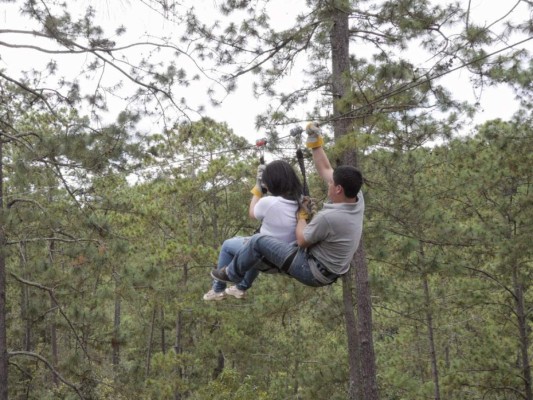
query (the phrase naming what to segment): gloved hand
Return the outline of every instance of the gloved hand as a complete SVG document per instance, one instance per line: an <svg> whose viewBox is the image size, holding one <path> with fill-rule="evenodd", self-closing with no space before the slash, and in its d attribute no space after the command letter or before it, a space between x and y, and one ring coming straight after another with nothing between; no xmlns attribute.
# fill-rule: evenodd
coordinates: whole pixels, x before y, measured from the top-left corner
<svg viewBox="0 0 533 400"><path fill-rule="evenodd" d="M324 143L323 139L321 135L321 131L317 122L310 122L306 127L306 132L308 136L306 143L306 147L313 149L319 147L321 147Z"/></svg>
<svg viewBox="0 0 533 400"><path fill-rule="evenodd" d="M302 219L309 220L315 215L317 211L317 207L315 199L312 198L308 196L304 196L299 210L298 213L298 219Z"/></svg>
<svg viewBox="0 0 533 400"><path fill-rule="evenodd" d="M252 188L251 193L256 196L258 197L262 197L263 192L262 185L262 177L263 173L266 168L266 164L259 164L256 175L256 183L254 187Z"/></svg>
<svg viewBox="0 0 533 400"><path fill-rule="evenodd" d="M297 215L298 220L300 220L302 219L307 221L309 217L309 215L305 209L306 208L300 208Z"/></svg>

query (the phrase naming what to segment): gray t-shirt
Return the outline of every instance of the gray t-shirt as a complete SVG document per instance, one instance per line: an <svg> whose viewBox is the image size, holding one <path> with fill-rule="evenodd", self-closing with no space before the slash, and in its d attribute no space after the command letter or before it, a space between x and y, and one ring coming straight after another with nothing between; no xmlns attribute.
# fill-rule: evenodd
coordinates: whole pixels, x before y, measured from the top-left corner
<svg viewBox="0 0 533 400"><path fill-rule="evenodd" d="M364 201L363 194L359 191L357 203L335 203L325 204L322 210L314 216L310 223L307 225L303 233L305 241L312 244L309 248L309 253L325 267L330 271L336 274L341 275L347 272L351 261L359 244L362 234L364 207Z"/></svg>

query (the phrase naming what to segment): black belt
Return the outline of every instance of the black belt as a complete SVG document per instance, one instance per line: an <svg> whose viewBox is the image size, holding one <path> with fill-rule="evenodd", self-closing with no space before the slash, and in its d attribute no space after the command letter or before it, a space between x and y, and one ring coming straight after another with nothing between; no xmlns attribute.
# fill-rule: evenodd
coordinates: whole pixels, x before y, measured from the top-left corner
<svg viewBox="0 0 533 400"><path fill-rule="evenodd" d="M317 269L326 279L330 280L334 280L340 277L341 276L330 271L318 261L315 257L310 254L309 253L309 258L313 258L315 262Z"/></svg>

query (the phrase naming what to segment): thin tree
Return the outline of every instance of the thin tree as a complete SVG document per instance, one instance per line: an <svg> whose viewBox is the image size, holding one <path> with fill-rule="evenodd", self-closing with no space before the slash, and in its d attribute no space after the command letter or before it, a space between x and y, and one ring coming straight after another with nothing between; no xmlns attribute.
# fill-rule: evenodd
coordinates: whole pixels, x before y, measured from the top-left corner
<svg viewBox="0 0 533 400"><path fill-rule="evenodd" d="M351 400L375 400L379 398L378 393L376 364L374 351L373 340L371 295L368 277L368 269L364 254L363 239L354 257L353 267L347 277L342 278L348 281L343 287L343 293L348 340L348 348L350 371L349 395ZM331 87L333 109L333 126L335 138L340 139L351 131L353 124L353 118L345 117L349 114L350 104L346 99L351 83L349 40L349 8L332 7L332 27L330 37L332 68ZM357 321L357 333L352 326L354 307L350 282L353 275L355 278L358 316ZM356 153L357 149L350 149L343 157L343 163L347 165L358 166ZM360 387L355 386L358 382Z"/></svg>
<svg viewBox="0 0 533 400"><path fill-rule="evenodd" d="M0 400L8 400L8 362L7 341L6 312L6 256L5 252L6 246L5 230L2 222L0 225ZM4 185L3 168L3 153L4 143L3 128L0 126L0 214L2 217L0 221L4 221L3 215L5 215L3 189Z"/></svg>

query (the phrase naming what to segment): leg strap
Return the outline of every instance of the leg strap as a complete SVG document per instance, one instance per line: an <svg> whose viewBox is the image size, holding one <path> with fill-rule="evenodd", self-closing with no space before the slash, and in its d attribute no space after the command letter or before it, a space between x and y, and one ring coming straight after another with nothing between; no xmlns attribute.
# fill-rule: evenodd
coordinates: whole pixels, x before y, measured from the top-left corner
<svg viewBox="0 0 533 400"><path fill-rule="evenodd" d="M272 269L288 274L288 271L299 249L295 249L294 252L289 255L281 266L278 266L264 257L262 257L261 261L266 265L267 265Z"/></svg>

